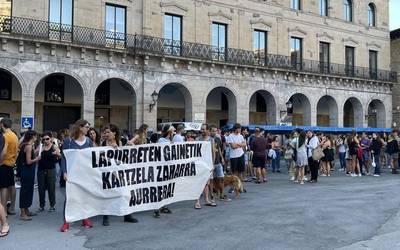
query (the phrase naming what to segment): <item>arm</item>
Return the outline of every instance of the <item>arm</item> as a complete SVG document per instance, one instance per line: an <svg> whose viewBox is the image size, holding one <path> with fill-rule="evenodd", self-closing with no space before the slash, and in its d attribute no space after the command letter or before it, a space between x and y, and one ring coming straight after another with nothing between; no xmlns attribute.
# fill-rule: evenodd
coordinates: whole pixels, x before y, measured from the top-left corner
<svg viewBox="0 0 400 250"><path fill-rule="evenodd" d="M8 147L8 143L5 142L4 145L3 149L0 153L0 162L1 164L3 160L6 152L7 152Z"/></svg>
<svg viewBox="0 0 400 250"><path fill-rule="evenodd" d="M32 159L32 153L31 155L32 149L32 145L26 145L24 149L24 151L26 155L26 163L29 165L33 164L39 161L40 160L40 156L38 156L34 159Z"/></svg>

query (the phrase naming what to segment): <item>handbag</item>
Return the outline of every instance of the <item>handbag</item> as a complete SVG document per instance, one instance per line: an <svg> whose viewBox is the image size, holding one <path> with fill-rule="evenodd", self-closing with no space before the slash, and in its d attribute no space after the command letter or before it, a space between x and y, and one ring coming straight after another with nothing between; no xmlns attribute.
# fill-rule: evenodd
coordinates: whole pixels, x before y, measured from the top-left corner
<svg viewBox="0 0 400 250"><path fill-rule="evenodd" d="M322 147L319 146L313 150L312 153L312 157L314 161L318 161L326 155L323 152L323 151Z"/></svg>

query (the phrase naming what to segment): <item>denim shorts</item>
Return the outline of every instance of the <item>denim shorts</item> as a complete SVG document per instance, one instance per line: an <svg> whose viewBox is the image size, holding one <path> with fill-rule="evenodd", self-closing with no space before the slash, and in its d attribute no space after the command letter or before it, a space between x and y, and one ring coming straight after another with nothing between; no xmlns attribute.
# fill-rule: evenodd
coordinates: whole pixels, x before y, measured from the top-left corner
<svg viewBox="0 0 400 250"><path fill-rule="evenodd" d="M215 164L214 167L214 178L223 178L224 176L223 168L222 164Z"/></svg>

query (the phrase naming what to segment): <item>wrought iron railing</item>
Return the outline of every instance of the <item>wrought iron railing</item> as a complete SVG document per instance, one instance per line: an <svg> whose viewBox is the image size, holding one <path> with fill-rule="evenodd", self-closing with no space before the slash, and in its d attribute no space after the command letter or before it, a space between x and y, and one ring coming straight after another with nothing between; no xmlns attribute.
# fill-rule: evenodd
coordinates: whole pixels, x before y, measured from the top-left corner
<svg viewBox="0 0 400 250"><path fill-rule="evenodd" d="M149 36L128 34L115 32L79 26L74 26L44 21L25 18L5 16L0 16L0 35L4 34L10 36L32 39L55 41L84 46L89 46L99 48L110 48L124 50L128 53L139 55L171 56L206 61L215 61L244 66L255 66L269 68L290 70L296 72L302 72L367 79L397 82L397 73L392 71L372 69L365 67L355 67L347 65L322 62L310 60L305 60L297 61L292 63L291 57L282 55L268 54L258 51L257 52L230 48L223 48L202 44L179 41Z"/></svg>

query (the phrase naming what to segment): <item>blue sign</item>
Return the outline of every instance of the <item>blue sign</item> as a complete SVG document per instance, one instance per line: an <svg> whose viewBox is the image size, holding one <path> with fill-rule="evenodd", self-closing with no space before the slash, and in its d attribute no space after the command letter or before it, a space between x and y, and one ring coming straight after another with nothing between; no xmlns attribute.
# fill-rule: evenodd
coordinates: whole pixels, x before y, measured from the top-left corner
<svg viewBox="0 0 400 250"><path fill-rule="evenodd" d="M21 129L27 129L29 128L33 129L34 127L34 118L32 117L22 117L21 120Z"/></svg>

